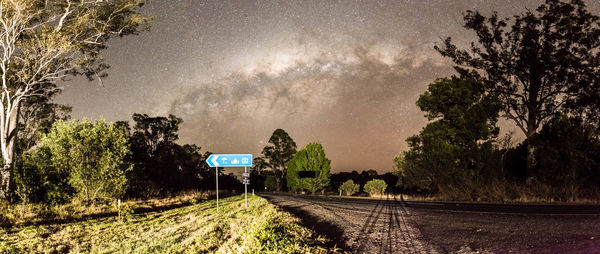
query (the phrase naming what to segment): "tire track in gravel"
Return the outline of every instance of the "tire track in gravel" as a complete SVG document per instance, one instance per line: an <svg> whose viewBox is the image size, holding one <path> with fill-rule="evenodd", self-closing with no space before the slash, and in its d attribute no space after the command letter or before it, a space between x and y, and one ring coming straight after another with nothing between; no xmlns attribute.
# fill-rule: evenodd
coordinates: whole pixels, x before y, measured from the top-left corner
<svg viewBox="0 0 600 254"><path fill-rule="evenodd" d="M430 253L431 249L429 245L420 241L420 231L411 225L410 214L403 203L395 198L367 199L360 199L280 194L265 193L261 195L271 202L296 215L302 219L304 224L318 232L323 233L336 242L336 246L341 247L345 250L354 253ZM332 231L330 228L338 228Z"/></svg>

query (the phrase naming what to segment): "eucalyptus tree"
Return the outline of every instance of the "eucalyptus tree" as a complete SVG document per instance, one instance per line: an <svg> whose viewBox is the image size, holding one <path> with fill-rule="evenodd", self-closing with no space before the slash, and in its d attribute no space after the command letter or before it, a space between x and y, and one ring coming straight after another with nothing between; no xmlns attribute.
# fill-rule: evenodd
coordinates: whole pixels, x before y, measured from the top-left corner
<svg viewBox="0 0 600 254"><path fill-rule="evenodd" d="M269 140L269 144L263 149L262 153L264 158L268 160L268 164L271 168L274 174L276 185L277 191L281 191L283 186L283 181L285 178L286 167L288 163L296 153L296 144L289 134L282 129L276 129L273 133Z"/></svg>
<svg viewBox="0 0 600 254"><path fill-rule="evenodd" d="M570 111L590 119L598 119L598 108L600 81L600 18L588 11L584 2L580 0L565 2L558 0L547 0L535 10L527 10L523 13L512 18L501 18L495 12L487 17L476 11L467 11L464 17L464 27L475 32L478 40L469 44L468 49L462 49L453 43L450 37L446 38L441 47L435 47L442 55L450 58L456 64L455 68L460 72L482 77L489 92L496 93L503 103L503 116L513 121L529 139L538 133L539 129L559 112ZM529 172L535 164L534 144L528 141L527 167Z"/></svg>
<svg viewBox="0 0 600 254"><path fill-rule="evenodd" d="M0 197L4 197L9 187L11 170L14 160L15 140L17 136L20 111L23 101L36 96L47 96L47 89L54 89L57 81L65 80L73 76L84 75L91 80L97 79L102 83L101 78L106 76L107 64L103 61L101 51L107 48L107 42L111 37L135 34L148 27L149 19L137 12L144 2L139 0L0 0L0 81L1 85L0 108L0 148L4 165L0 170Z"/></svg>

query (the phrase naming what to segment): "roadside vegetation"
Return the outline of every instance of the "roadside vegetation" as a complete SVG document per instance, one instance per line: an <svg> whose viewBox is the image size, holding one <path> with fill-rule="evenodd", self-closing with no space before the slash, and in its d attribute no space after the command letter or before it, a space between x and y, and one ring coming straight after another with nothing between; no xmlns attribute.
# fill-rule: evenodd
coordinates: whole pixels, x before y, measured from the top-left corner
<svg viewBox="0 0 600 254"><path fill-rule="evenodd" d="M363 188L365 192L369 194L371 196L383 196L387 187L387 184L382 180L378 179L374 179L368 182L367 182Z"/></svg>
<svg viewBox="0 0 600 254"><path fill-rule="evenodd" d="M353 195L354 194L358 192L360 188L360 185L354 183L354 181L350 179L343 183L339 188L340 193L342 193L347 196Z"/></svg>
<svg viewBox="0 0 600 254"><path fill-rule="evenodd" d="M457 75L438 79L429 85L427 91L421 95L416 104L424 112L429 122L420 133L407 139L409 150L399 154L393 159L400 184L406 192L448 200L489 201L496 202L519 201L542 201L579 202L585 200L600 200L600 105L597 52L600 40L600 18L587 10L584 1L569 1L547 0L535 10L524 10L521 15L504 18L495 13L488 16L477 11L467 11L464 16L464 27L478 37L464 50L449 37L434 49L454 62ZM515 124L526 138L516 145L514 133L508 132L502 136L496 123L501 117Z"/></svg>
<svg viewBox="0 0 600 254"><path fill-rule="evenodd" d="M220 200L219 212L216 212L216 204L214 200L204 201L200 203L163 211L151 211L143 213L126 214L121 221L115 216L63 223L23 226L16 226L8 228L0 228L0 253L29 253L36 252L47 253L80 252L103 253L109 252L126 253L203 253L207 252L228 253L324 253L334 251L323 247L326 242L324 238L318 237L310 230L299 225L299 219L281 210L258 196L248 196L248 210L243 210L244 202L243 194Z"/></svg>

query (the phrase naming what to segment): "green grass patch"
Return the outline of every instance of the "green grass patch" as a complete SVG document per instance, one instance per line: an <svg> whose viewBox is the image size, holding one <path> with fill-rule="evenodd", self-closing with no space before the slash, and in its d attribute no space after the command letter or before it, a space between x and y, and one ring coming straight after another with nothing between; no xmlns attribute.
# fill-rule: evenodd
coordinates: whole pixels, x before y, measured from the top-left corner
<svg viewBox="0 0 600 254"><path fill-rule="evenodd" d="M248 209L243 209L244 203L243 195L221 199L219 213L216 212L216 204L214 200L164 211L128 215L121 222L115 217L109 217L65 223L31 226L19 226L8 228L0 228L0 253L77 253L81 252L102 253L271 253L323 253L331 251L324 247L325 239L317 236L310 230L301 226L299 219L269 203L264 199L257 196L248 196Z"/></svg>

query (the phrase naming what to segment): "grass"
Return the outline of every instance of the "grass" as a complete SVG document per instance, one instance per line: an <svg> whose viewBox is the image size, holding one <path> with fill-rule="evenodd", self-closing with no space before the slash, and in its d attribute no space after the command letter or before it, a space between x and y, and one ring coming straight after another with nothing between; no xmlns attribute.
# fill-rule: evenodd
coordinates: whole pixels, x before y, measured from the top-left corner
<svg viewBox="0 0 600 254"><path fill-rule="evenodd" d="M10 204L6 202L0 202L0 227L8 227L17 225L45 224L63 221L61 222L83 219L93 217L103 217L116 215L118 211L117 206L117 200L101 204L85 205L75 200L71 203L57 205L35 204ZM190 191L170 197L164 198L142 199L131 199L123 202L121 207L133 209L137 212L156 210L160 210L194 204L207 199L214 193L209 192Z"/></svg>
<svg viewBox="0 0 600 254"><path fill-rule="evenodd" d="M127 215L123 221L119 221L115 216L46 225L28 225L0 228L0 253L77 253L81 252L102 253L307 253L323 253L331 251L323 247L327 240L315 236L314 232L301 226L299 219L279 209L258 196L248 196L248 210L243 209L244 200L243 195L239 195L220 200L220 208L217 214L215 201L211 200L196 204L168 210Z"/></svg>

